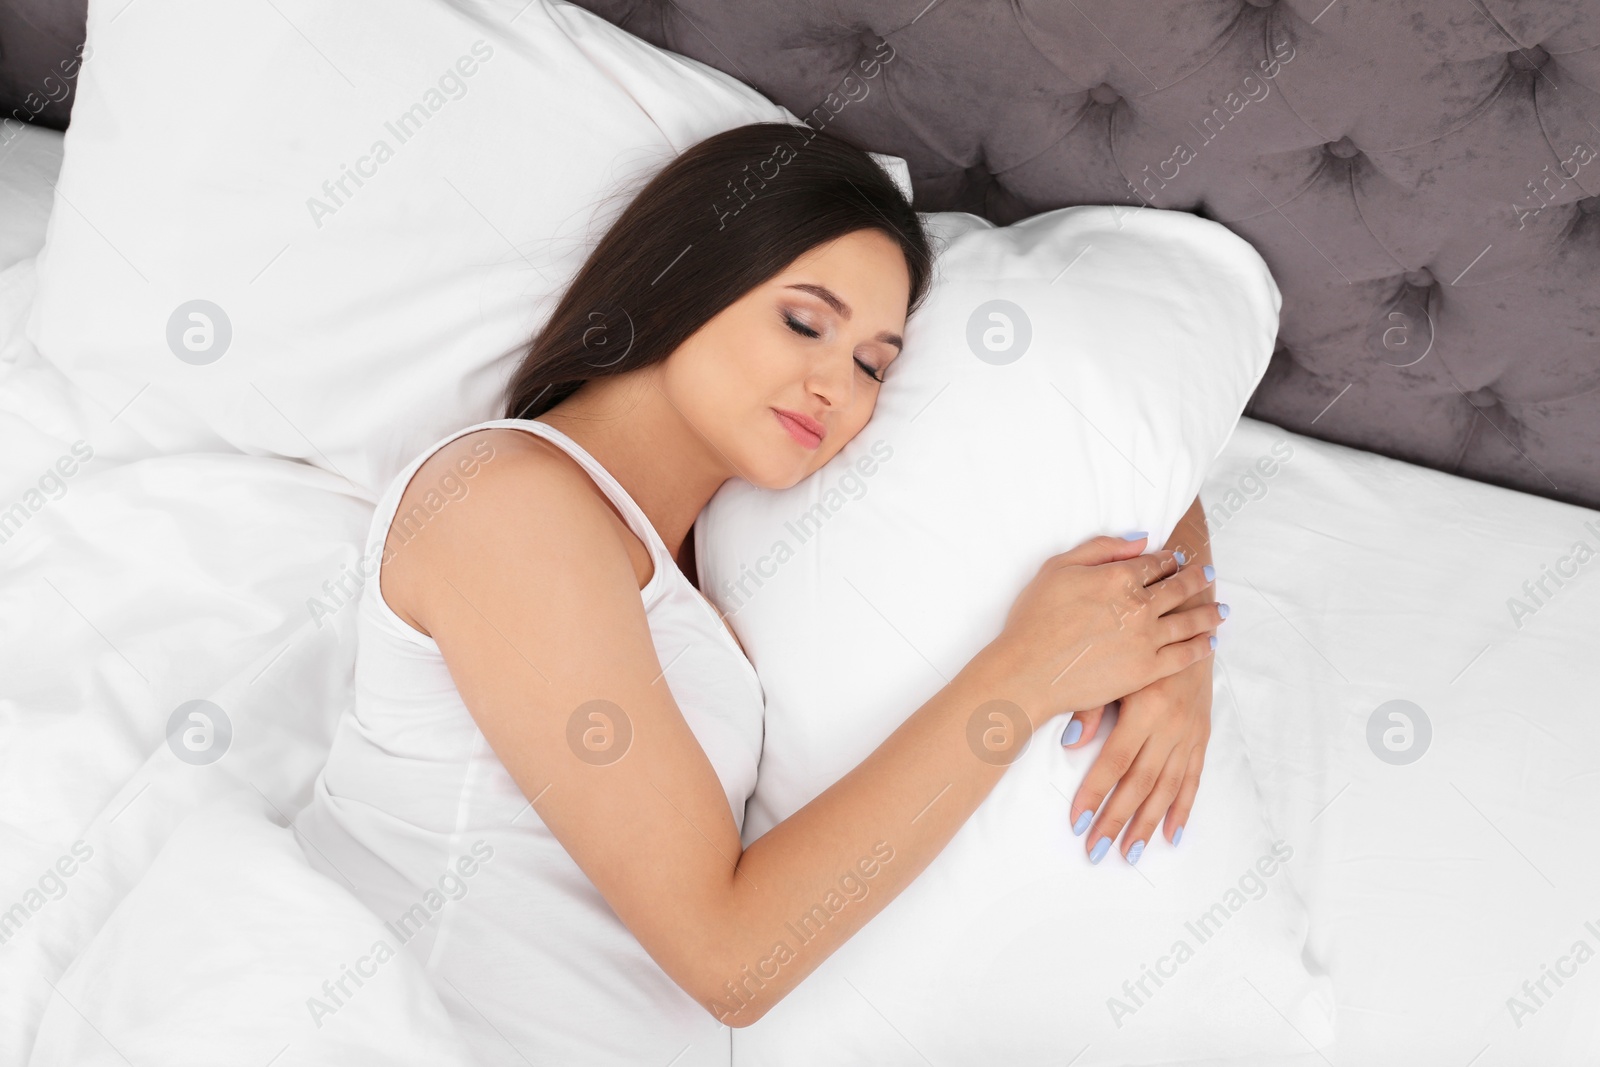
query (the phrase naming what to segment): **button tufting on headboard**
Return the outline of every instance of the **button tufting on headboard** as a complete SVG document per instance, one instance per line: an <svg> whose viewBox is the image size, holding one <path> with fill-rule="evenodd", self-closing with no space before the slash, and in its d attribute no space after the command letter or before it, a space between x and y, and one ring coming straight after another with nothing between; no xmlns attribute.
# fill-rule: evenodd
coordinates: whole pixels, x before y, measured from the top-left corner
<svg viewBox="0 0 1600 1067"><path fill-rule="evenodd" d="M1508 59L1513 69L1525 72L1540 70L1550 60L1550 55L1543 47L1536 45L1530 48L1511 51L1508 55Z"/></svg>
<svg viewBox="0 0 1600 1067"><path fill-rule="evenodd" d="M1324 147L1329 154L1337 158L1346 159L1352 158L1360 153L1360 150L1347 135L1335 141L1327 143Z"/></svg>

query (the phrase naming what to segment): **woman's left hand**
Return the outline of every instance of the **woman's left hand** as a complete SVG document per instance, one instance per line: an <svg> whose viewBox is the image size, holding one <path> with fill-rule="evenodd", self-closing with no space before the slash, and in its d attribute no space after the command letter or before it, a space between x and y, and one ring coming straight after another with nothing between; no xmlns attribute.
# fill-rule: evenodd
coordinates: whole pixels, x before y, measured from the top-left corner
<svg viewBox="0 0 1600 1067"><path fill-rule="evenodd" d="M1167 838L1175 845L1196 796L1210 730L1213 672L1209 656L1120 699L1117 721L1071 804L1070 813L1075 834L1089 830L1085 845L1092 861L1098 863L1124 828L1122 855L1135 864L1165 813ZM1105 707L1074 713L1074 721L1081 722L1082 734L1068 748L1086 744L1095 736ZM1114 785L1116 790L1098 818L1092 817Z"/></svg>

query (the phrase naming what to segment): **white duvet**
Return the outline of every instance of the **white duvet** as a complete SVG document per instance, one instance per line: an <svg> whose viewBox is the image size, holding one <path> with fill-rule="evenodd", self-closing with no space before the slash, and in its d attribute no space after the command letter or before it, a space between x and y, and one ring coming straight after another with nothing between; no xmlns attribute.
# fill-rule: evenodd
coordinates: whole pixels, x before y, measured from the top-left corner
<svg viewBox="0 0 1600 1067"><path fill-rule="evenodd" d="M372 509L335 476L296 461L235 455L147 456L137 441L116 442L107 413L80 403L20 336L19 317L31 290L31 259L0 275L0 445L7 455L0 495L10 509L0 549L0 803L0 1063L470 1063L426 976L408 954L374 951L391 934L342 887L310 869L286 825L306 801L352 679L354 611L340 609ZM189 720L169 746L168 721L181 705L200 698L214 705L208 745ZM100 444L65 478L56 464L78 441Z"/></svg>
<svg viewBox="0 0 1600 1067"><path fill-rule="evenodd" d="M354 647L349 572L372 511L340 478L296 461L226 454L163 455L117 430L116 413L80 400L20 336L33 280L28 260L0 274L0 504L8 519L0 561L0 1064L469 1063L424 971L341 885L311 871L286 828L303 805L350 687ZM1218 654L1276 832L1298 843L1291 877L1311 910L1311 950L1334 977L1341 1020L1332 1065L1578 1065L1600 1059L1599 709L1600 515L1305 438L1245 418L1205 483L1222 599L1234 606ZM1265 477L1254 464L1288 439L1294 456ZM1186 827L1184 848L1203 848L1227 826ZM184 717L169 744L169 720L196 699L210 720Z"/></svg>

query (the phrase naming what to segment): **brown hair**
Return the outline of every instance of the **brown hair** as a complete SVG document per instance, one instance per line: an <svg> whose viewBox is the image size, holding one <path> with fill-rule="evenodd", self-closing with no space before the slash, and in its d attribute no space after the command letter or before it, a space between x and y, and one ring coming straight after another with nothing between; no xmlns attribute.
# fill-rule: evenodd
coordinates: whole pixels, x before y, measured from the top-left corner
<svg viewBox="0 0 1600 1067"><path fill-rule="evenodd" d="M544 326L530 342L506 390L505 418L535 418L578 390L585 382L646 367L663 360L716 314L817 246L852 232L875 228L896 241L904 254L910 277L909 316L927 295L933 260L928 237L915 210L886 172L860 147L837 134L784 123L755 123L732 128L697 143L658 172L628 204L585 261Z"/></svg>

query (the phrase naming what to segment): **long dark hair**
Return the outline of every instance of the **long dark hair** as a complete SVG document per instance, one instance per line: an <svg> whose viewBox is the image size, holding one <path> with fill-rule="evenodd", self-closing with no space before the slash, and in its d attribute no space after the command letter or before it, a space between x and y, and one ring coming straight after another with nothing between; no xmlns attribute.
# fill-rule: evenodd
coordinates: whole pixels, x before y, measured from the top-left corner
<svg viewBox="0 0 1600 1067"><path fill-rule="evenodd" d="M771 121L735 127L697 143L655 174L612 224L581 267L544 326L530 342L506 389L505 418L535 418L578 390L587 381L643 368L663 360L715 315L816 246L852 232L876 228L897 242L904 254L910 279L909 316L927 294L933 260L929 239L915 210L886 172L861 147L834 133Z"/></svg>

